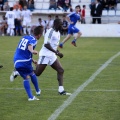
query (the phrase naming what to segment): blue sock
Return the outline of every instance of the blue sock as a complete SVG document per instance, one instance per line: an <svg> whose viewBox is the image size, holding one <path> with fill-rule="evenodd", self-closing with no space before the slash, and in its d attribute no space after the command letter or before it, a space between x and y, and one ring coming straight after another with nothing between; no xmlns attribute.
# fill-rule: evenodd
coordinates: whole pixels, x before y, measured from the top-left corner
<svg viewBox="0 0 120 120"><path fill-rule="evenodd" d="M76 42L76 39L74 39L73 42Z"/></svg>
<svg viewBox="0 0 120 120"><path fill-rule="evenodd" d="M23 83L24 87L29 98L33 98L32 92L30 86L29 80L24 80Z"/></svg>
<svg viewBox="0 0 120 120"><path fill-rule="evenodd" d="M35 74L34 74L30 76L31 78L31 80L36 90L37 93L39 91L38 80Z"/></svg>

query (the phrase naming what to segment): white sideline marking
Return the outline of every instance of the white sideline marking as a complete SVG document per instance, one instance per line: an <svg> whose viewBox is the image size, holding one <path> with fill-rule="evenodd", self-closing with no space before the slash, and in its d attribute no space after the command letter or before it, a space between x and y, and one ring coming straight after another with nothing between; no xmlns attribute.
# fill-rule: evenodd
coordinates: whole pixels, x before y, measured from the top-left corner
<svg viewBox="0 0 120 120"><path fill-rule="evenodd" d="M120 55L120 52L119 52L113 56L107 61L94 73L92 75L89 79L76 89L76 91L66 100L64 102L59 108L55 110L53 114L47 119L49 120L54 120L63 112L65 108L69 106L79 93L84 90L84 88L90 84L102 70L104 70L114 59Z"/></svg>

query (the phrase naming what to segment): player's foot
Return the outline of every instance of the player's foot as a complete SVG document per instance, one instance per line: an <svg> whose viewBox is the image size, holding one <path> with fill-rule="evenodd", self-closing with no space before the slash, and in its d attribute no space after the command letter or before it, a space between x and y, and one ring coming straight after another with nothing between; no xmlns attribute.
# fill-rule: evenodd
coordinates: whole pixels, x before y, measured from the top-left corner
<svg viewBox="0 0 120 120"><path fill-rule="evenodd" d="M0 69L1 68L4 66L0 65Z"/></svg>
<svg viewBox="0 0 120 120"><path fill-rule="evenodd" d="M63 48L63 43L60 43L59 46L61 48Z"/></svg>
<svg viewBox="0 0 120 120"><path fill-rule="evenodd" d="M41 91L40 89L37 93L36 91L36 95L39 96L40 96L41 92Z"/></svg>
<svg viewBox="0 0 120 120"><path fill-rule="evenodd" d="M40 100L38 98L34 96L33 98L29 98L28 101Z"/></svg>
<svg viewBox="0 0 120 120"><path fill-rule="evenodd" d="M17 71L13 71L11 75L10 76L10 81L13 82L14 80L19 74Z"/></svg>
<svg viewBox="0 0 120 120"><path fill-rule="evenodd" d="M61 95L73 95L70 93L68 93L65 91L61 92L58 93Z"/></svg>
<svg viewBox="0 0 120 120"><path fill-rule="evenodd" d="M73 46L77 47L76 42L74 39L71 43Z"/></svg>

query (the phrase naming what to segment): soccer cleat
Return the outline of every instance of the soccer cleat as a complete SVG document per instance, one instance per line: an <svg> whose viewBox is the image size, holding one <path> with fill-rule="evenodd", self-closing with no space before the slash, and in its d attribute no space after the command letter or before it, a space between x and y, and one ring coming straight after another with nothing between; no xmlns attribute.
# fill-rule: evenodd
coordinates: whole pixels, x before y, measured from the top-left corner
<svg viewBox="0 0 120 120"><path fill-rule="evenodd" d="M59 46L61 48L63 48L63 43L60 43Z"/></svg>
<svg viewBox="0 0 120 120"><path fill-rule="evenodd" d="M76 42L74 40L70 43L74 46L77 47Z"/></svg>
<svg viewBox="0 0 120 120"><path fill-rule="evenodd" d="M29 98L28 101L32 101L37 100L38 102L39 99L38 98L34 96L33 98Z"/></svg>
<svg viewBox="0 0 120 120"><path fill-rule="evenodd" d="M40 89L37 93L36 91L36 95L39 96L40 96L41 92L41 91Z"/></svg>
<svg viewBox="0 0 120 120"><path fill-rule="evenodd" d="M61 95L73 95L70 93L68 93L65 91L61 92L58 93Z"/></svg>
<svg viewBox="0 0 120 120"><path fill-rule="evenodd" d="M10 76L10 81L13 82L14 80L19 74L17 71L13 71L11 75Z"/></svg>

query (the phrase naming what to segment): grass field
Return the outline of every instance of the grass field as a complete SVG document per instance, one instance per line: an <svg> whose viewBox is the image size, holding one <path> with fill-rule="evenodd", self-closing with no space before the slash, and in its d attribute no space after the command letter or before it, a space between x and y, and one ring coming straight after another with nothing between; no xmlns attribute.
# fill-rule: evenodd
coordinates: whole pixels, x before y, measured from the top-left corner
<svg viewBox="0 0 120 120"><path fill-rule="evenodd" d="M12 84L9 80L9 77L13 69L13 60L12 62L14 52L20 37L0 37L0 62L4 67L0 71L0 120L47 120L54 112L57 109L70 97L68 96L61 96L57 94L58 84L56 78L56 72L48 66L44 73L38 78L40 87L41 87L42 93L40 97L40 101L36 101L28 102L27 100L27 96L23 87L22 82L22 78L18 77ZM120 55L112 61L96 76L94 80L83 89L74 99L62 112L57 118L56 120L120 120ZM82 38L76 42L78 46L76 48L71 45L69 40L64 46L64 49L60 50L65 56L60 60L62 64L65 71L64 76L64 86L67 91L73 93L73 96L77 88L87 81L105 62L120 51L120 38ZM36 49L39 50L43 42L43 38L39 41ZM35 91L32 84L31 85L32 89L35 95ZM35 60L39 56L34 56Z"/></svg>

